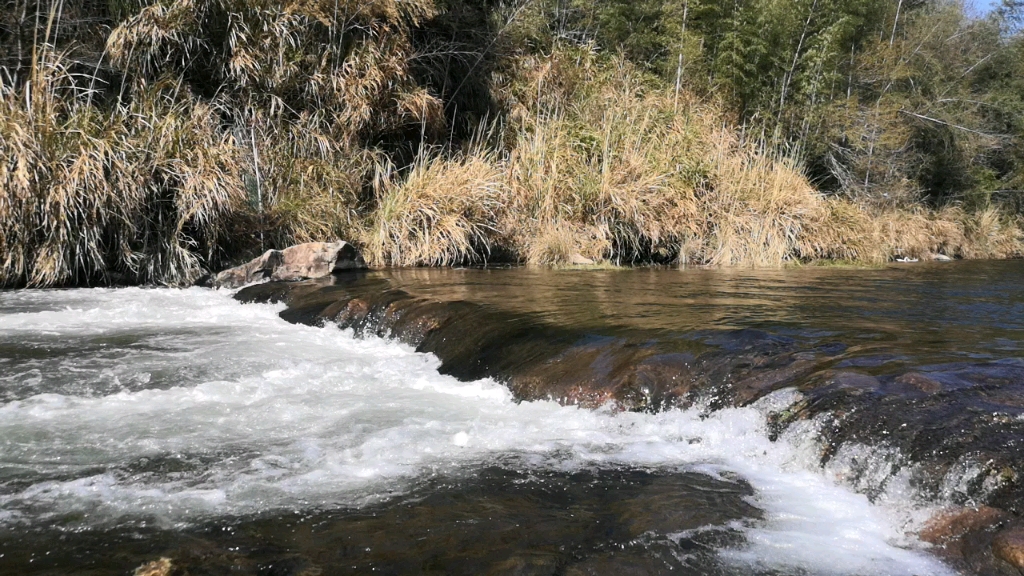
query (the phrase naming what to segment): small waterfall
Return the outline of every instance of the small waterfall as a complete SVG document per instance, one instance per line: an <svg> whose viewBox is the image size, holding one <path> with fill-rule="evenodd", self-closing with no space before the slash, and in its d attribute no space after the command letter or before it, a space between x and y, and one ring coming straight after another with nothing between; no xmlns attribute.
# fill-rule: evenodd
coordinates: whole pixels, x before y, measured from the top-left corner
<svg viewBox="0 0 1024 576"><path fill-rule="evenodd" d="M5 352L4 401L0 408L0 542L6 543L0 565L11 570L75 568L82 560L114 570L111 545L133 561L170 552L186 559L210 548L222 551L205 562L289 562L326 567L313 541L295 540L295 525L326 530L323 542L360 541L360 552L344 552L358 570L410 561L420 531L446 534L429 557L464 537L461 522L484 523L478 540L487 553L438 557L453 572L541 563L611 570L652 564L722 574L940 574L948 571L906 532L919 510L909 502L872 501L836 481L836 468L820 469L821 446L794 424L771 439L771 422L808 399L789 385L742 406L721 407L698 396L685 397L686 406L625 410L611 402L590 410L544 398L525 400L495 377L455 378L445 366L467 345L453 342L450 356L418 352L395 334L413 324L387 320L389 307L356 329L288 324L278 317L298 312L278 304L241 305L224 293L205 290L126 289L4 293L0 332ZM377 557L379 518L391 518L391 529L410 538L408 547ZM558 332L543 342L555 353L523 355L539 366L565 356L578 342ZM257 532L300 555L274 556L251 540ZM520 525L539 526L511 544L492 536ZM485 353L475 371L506 366ZM539 326L523 320L510 330L528 334ZM705 343L671 358L699 358ZM582 530L576 515L601 530ZM775 340L771 345L781 351L791 343ZM488 311L458 304L473 315Z"/></svg>

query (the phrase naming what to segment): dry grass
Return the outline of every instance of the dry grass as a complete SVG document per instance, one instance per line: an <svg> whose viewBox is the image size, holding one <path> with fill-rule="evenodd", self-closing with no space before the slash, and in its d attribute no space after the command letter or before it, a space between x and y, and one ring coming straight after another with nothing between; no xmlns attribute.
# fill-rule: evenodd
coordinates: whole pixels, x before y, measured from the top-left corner
<svg viewBox="0 0 1024 576"><path fill-rule="evenodd" d="M811 231L825 228L830 205L808 183L796 161L767 150L761 140L742 140L719 105L661 87L622 60L607 63L588 51L562 52L531 64L535 72L522 74L529 84L512 90L520 97L518 139L507 161L511 192L500 228L508 232L513 250L529 263L566 263L574 255L615 262L658 261L694 265L737 266L777 266L789 261L819 257Z"/></svg>
<svg viewBox="0 0 1024 576"><path fill-rule="evenodd" d="M1024 256L1024 226L993 207L973 214L951 206L937 211L920 208L898 209L865 208L846 200L830 201L827 218L810 234L816 243L813 258L843 260L873 264L885 263L895 258L914 258L927 259L936 254L962 258L1011 258Z"/></svg>
<svg viewBox="0 0 1024 576"><path fill-rule="evenodd" d="M964 222L964 231L967 241L958 254L967 258L998 258L1019 257L1024 255L1024 222L1019 218L1013 219L1003 214L998 210L992 207L972 214L965 215Z"/></svg>
<svg viewBox="0 0 1024 576"><path fill-rule="evenodd" d="M261 227L271 238L266 241L276 245L285 245L292 242L329 241L338 238L355 238L362 225L362 216L359 210L361 192L366 182L372 179L383 159L377 152L338 141L318 129L320 122L302 118L283 125L263 119L250 121L250 150L257 150L258 159L250 153L248 165L254 166L249 189L258 196L255 204L262 202L263 221ZM258 191L255 180L257 166L260 178Z"/></svg>
<svg viewBox="0 0 1024 576"><path fill-rule="evenodd" d="M1010 257L1024 254L1022 224L993 209L969 214L956 207L936 210L867 206L848 199L824 198L808 183L797 160L743 135L721 105L671 88L622 60L599 55L586 48L558 48L550 56L519 56L497 91L506 114L469 147L443 149L422 144L431 132L445 132L441 102L412 79L410 29L435 10L431 2L341 2L336 14L333 1L171 0L150 4L117 27L107 43L112 59L131 74L123 97L103 103L68 70L63 57L44 44L28 80L0 87L0 284L42 286L123 280L186 285L208 268L271 246L341 237L359 242L372 265L447 265L485 261L493 255L539 265L563 265L588 259L605 264L648 262L721 266L774 266L825 259L872 263L939 253L968 258ZM420 136L419 152L410 166L398 168L375 141L411 130ZM204 26L228 21L226 52L208 44ZM224 82L217 95L198 96L190 87L196 74Z"/></svg>
<svg viewBox="0 0 1024 576"><path fill-rule="evenodd" d="M501 208L503 185L500 172L485 154L480 154L464 158L442 159L421 153L420 159L403 179L395 175L385 175L378 193L377 207L370 217L367 230L362 239L367 262L377 265L447 265L484 260L490 252L496 212Z"/></svg>
<svg viewBox="0 0 1024 576"><path fill-rule="evenodd" d="M691 251L681 255L682 261L715 266L779 266L786 262L802 258L810 249L807 228L822 216L825 203L818 193L809 185L794 161L765 152L760 146L750 147L735 141L735 137L723 130L712 138L711 179L701 197L701 212L704 216L699 236L690 240Z"/></svg>
<svg viewBox="0 0 1024 576"><path fill-rule="evenodd" d="M650 80L621 60L603 64L589 51L564 52L530 63L533 71L522 73L527 85L509 88L519 99L512 104L519 122L506 128L510 148L504 155L479 158L504 177L498 210L478 209L478 214L495 218L484 222L483 231L507 252L528 263L564 265L577 257L623 263L649 260L700 264L773 266L801 256L808 250L803 233L805 221L818 219L825 206L794 163L766 152L756 144L742 143L724 124L725 116L718 107L653 87ZM440 176L433 180L438 196L452 177ZM436 256L413 261L403 256L402 264L438 262ZM429 182L414 180L420 189ZM391 217L381 214L378 223Z"/></svg>
<svg viewBox="0 0 1024 576"><path fill-rule="evenodd" d="M131 104L106 113L89 103L90 94L80 89L62 64L61 56L45 52L30 80L18 87L0 85L0 284L44 286L107 280L112 275L125 275L131 280L156 283L188 283L201 273L200 266L212 260L226 219L236 211L243 197L235 144L219 130L213 109L204 103L175 104L161 97L159 89L142 94Z"/></svg>
<svg viewBox="0 0 1024 576"><path fill-rule="evenodd" d="M504 153L482 152L456 161L421 158L407 180L392 180L371 218L371 232L365 241L371 261L379 264L433 265L484 260L491 246L533 265L565 265L581 258L616 263L651 261L695 265L773 267L788 263L830 259L876 264L900 257L927 257L938 252L959 257L1008 257L1022 254L1021 227L993 209L973 215L951 207L940 211L867 208L847 199L826 199L809 184L796 160L767 149L762 139L744 140L718 105L664 89L622 60L607 61L587 50L561 50L548 57L520 61L518 84L506 87L513 120L498 139L506 143Z"/></svg>
<svg viewBox="0 0 1024 576"><path fill-rule="evenodd" d="M192 81L222 86L240 110L262 110L268 117L291 120L302 114L305 125L315 122L318 130L330 134L333 140L347 145L362 137L422 123L438 130L444 125L441 102L416 84L410 69L415 55L411 40L411 29L437 12L432 0L169 0L148 5L112 31L107 44L111 59L123 69L133 71L140 80L149 81L167 74ZM222 37L223 46L213 43Z"/></svg>

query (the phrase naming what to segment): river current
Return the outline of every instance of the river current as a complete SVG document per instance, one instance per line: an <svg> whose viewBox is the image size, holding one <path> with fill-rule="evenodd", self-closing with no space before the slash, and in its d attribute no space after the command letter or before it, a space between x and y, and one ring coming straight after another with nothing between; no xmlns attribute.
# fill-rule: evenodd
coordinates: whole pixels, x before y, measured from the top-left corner
<svg viewBox="0 0 1024 576"><path fill-rule="evenodd" d="M438 372L439 360L392 339L354 335L351 330L289 324L278 316L284 305L238 303L225 291L128 288L0 292L0 574L126 574L143 562L163 556L191 558L193 575L233 565L242 574L408 573L618 573L906 575L953 574L912 535L937 504L920 499L911 485L894 481L870 499L843 480L842 462L823 468L810 423L792 426L770 442L765 415L800 400L800 391L781 389L745 407L710 410L703 406L649 413L583 409L542 400L519 403L501 383L488 379L464 382ZM999 295L987 300L977 292L992 282L953 287L907 306L891 306L886 297L908 302L900 277L877 271L889 288L855 286L852 271L806 272L786 280L784 272L719 277L700 301L681 299L673 321L667 293L652 290L647 308L641 295L602 305L585 299L599 291L580 272L546 273L554 293L583 293L574 323L617 317L624 329L650 315L653 329L699 329L709 324L788 326L782 317L816 316L803 330L820 334L831 317L838 332L890 322L912 323L931 336L905 354L940 355L1019 355L1021 304ZM958 346L939 329L962 304L977 309ZM406 281L443 292L470 284L451 274L440 278L411 274ZM515 280L491 291L497 306L525 306ZM538 298L534 307L559 322L558 300ZM658 271L660 282L688 272Z"/></svg>

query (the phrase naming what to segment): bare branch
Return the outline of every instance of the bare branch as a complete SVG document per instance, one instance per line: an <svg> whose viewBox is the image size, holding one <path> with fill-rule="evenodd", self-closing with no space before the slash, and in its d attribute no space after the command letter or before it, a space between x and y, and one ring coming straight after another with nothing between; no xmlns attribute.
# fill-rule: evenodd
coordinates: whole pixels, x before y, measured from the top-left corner
<svg viewBox="0 0 1024 576"><path fill-rule="evenodd" d="M1011 135L999 134L995 134L983 132L947 122L939 119L919 114L902 109L898 112L903 114L923 120L950 127L981 136L1003 140L1011 139Z"/></svg>

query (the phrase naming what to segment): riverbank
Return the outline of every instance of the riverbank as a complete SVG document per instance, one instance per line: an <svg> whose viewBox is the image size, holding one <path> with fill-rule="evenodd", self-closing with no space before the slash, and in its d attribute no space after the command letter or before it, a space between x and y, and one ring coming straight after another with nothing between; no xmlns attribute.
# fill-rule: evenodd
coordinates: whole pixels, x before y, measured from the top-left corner
<svg viewBox="0 0 1024 576"><path fill-rule="evenodd" d="M689 76L672 64L673 74L592 39L570 40L548 28L549 5L526 3L511 14L461 3L379 2L338 10L333 2L292 5L205 0L126 4L115 10L101 3L28 10L8 26L11 58L0 62L0 286L59 286L127 284L188 285L202 275L297 242L347 240L356 245L373 267L466 265L493 262L559 265L578 263L759 267L826 261L875 265L901 258L1014 258L1024 254L1016 155L1015 109L987 113L1005 134L935 120L930 107L915 115L874 92L872 75L856 84L859 67L841 75L850 84L828 109L815 108L823 93L804 94L805 117L796 123L794 106L754 113L740 96L747 89L715 75L717 54L694 54ZM901 42L890 23L886 49L917 48L894 59L900 75L913 68L922 46L911 39L921 25L911 19ZM950 12L957 38L990 37L987 24ZM921 83L935 75L927 69L914 72ZM976 70L971 68L953 75L968 82ZM772 85L790 85L795 68ZM991 48L1005 57L1015 44ZM847 66L848 44L835 66ZM1004 98L984 109L1003 110Z"/></svg>

